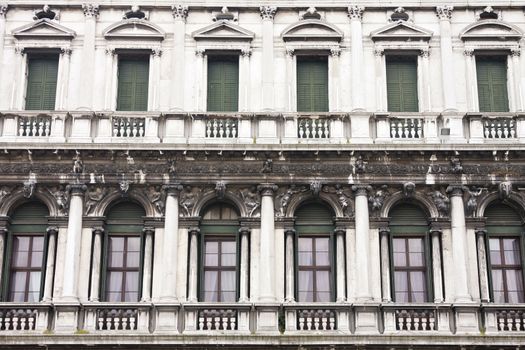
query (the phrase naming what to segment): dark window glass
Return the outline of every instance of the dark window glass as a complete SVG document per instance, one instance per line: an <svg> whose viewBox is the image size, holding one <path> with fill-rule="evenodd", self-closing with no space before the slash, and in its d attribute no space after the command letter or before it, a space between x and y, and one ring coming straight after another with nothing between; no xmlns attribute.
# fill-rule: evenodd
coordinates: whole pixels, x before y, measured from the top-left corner
<svg viewBox="0 0 525 350"><path fill-rule="evenodd" d="M411 237L407 238L393 238L393 256L394 278L394 290L396 302L427 302L426 272L427 270L425 258L425 250L424 239L419 237Z"/></svg>
<svg viewBox="0 0 525 350"><path fill-rule="evenodd" d="M140 237L132 236L108 236L108 244L107 269L106 280L106 300L112 302L131 302L138 301L139 293L140 250Z"/></svg>
<svg viewBox="0 0 525 350"><path fill-rule="evenodd" d="M40 297L40 292L42 272L42 268L44 249L44 236L14 236L13 240L10 278L9 301L20 302L38 302Z"/></svg>
<svg viewBox="0 0 525 350"><path fill-rule="evenodd" d="M521 262L520 238L510 238L506 237L504 238L489 238L489 244L493 295L495 303L521 303L525 302L524 293L523 274Z"/></svg>
<svg viewBox="0 0 525 350"><path fill-rule="evenodd" d="M298 240L297 258L298 266L298 300L301 302L327 302L331 301L332 292L330 254L331 254L330 245L330 239L327 237L300 237Z"/></svg>
<svg viewBox="0 0 525 350"><path fill-rule="evenodd" d="M236 289L237 283L236 278L236 263L237 261L236 242L234 237L222 238L210 238L205 239L204 246L204 284L203 288L204 296L204 301L211 302L235 302L237 293Z"/></svg>

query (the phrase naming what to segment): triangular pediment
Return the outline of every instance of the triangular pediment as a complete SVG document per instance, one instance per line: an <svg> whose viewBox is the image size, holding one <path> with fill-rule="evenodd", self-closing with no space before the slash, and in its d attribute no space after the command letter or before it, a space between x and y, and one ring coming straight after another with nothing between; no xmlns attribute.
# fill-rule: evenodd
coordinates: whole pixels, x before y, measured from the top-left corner
<svg viewBox="0 0 525 350"><path fill-rule="evenodd" d="M44 18L23 26L16 29L12 32L13 36L18 39L27 38L46 38L53 39L64 38L71 39L75 37L76 33L72 30L61 25L47 18Z"/></svg>
<svg viewBox="0 0 525 350"><path fill-rule="evenodd" d="M423 28L417 26L409 22L405 21L398 21L370 33L372 40L400 40L398 39L407 40L417 39L420 40L428 40L432 37L433 33L430 31Z"/></svg>
<svg viewBox="0 0 525 350"><path fill-rule="evenodd" d="M196 31L192 33L193 38L197 40L201 39L220 40L228 39L229 40L251 40L255 37L254 33L243 28L226 20L222 20L216 22L213 24Z"/></svg>
<svg viewBox="0 0 525 350"><path fill-rule="evenodd" d="M460 33L460 38L464 40L474 39L481 40L493 39L504 40L520 40L523 34L520 29L514 25L497 20L481 20L468 26Z"/></svg>
<svg viewBox="0 0 525 350"><path fill-rule="evenodd" d="M302 20L289 26L283 31L281 35L284 41L297 41L320 40L327 40L342 41L343 33L339 28L322 20L314 19L310 19L306 20Z"/></svg>
<svg viewBox="0 0 525 350"><path fill-rule="evenodd" d="M107 28L104 32L104 37L107 38L134 39L132 38L151 39L162 40L165 36L164 31L158 26L144 19L132 18L130 19L126 19L116 23Z"/></svg>

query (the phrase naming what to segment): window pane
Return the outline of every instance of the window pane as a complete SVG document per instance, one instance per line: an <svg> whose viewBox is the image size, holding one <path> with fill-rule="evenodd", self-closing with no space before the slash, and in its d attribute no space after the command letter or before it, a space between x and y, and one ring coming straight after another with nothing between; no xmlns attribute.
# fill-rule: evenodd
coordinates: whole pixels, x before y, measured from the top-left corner
<svg viewBox="0 0 525 350"><path fill-rule="evenodd" d="M234 241L230 241L232 242L222 242L221 247L222 253L225 254L235 254L236 252L236 242Z"/></svg>
<svg viewBox="0 0 525 350"><path fill-rule="evenodd" d="M30 237L25 236L15 236L13 240L13 244L14 250L21 251L28 251L29 249L29 245Z"/></svg>
<svg viewBox="0 0 525 350"><path fill-rule="evenodd" d="M316 266L329 266L330 264L329 253L327 252L317 252L316 255Z"/></svg>
<svg viewBox="0 0 525 350"><path fill-rule="evenodd" d="M126 272L126 281L125 290L129 292L136 292L138 291L139 283L139 273L137 272Z"/></svg>
<svg viewBox="0 0 525 350"><path fill-rule="evenodd" d="M124 249L124 237L116 237L112 236L114 237L109 237L109 241L110 251L123 251Z"/></svg>
<svg viewBox="0 0 525 350"><path fill-rule="evenodd" d="M219 290L218 285L218 273L215 271L205 271L204 278L204 290L207 291L213 291L215 292Z"/></svg>
<svg viewBox="0 0 525 350"><path fill-rule="evenodd" d="M299 291L299 302L313 302L313 292L311 291Z"/></svg>
<svg viewBox="0 0 525 350"><path fill-rule="evenodd" d="M426 288L425 283L425 276L424 272L420 271L413 271L411 272L410 273L410 286L412 291L415 292L425 292Z"/></svg>
<svg viewBox="0 0 525 350"><path fill-rule="evenodd" d="M222 242L221 245L221 265L224 266L235 266L236 264L236 242Z"/></svg>
<svg viewBox="0 0 525 350"><path fill-rule="evenodd" d="M109 253L108 262L108 266L111 268L116 268L123 267L124 259L124 253L122 252L117 252L113 251Z"/></svg>
<svg viewBox="0 0 525 350"><path fill-rule="evenodd" d="M313 265L313 257L311 252L298 252L298 264L302 266L309 266Z"/></svg>
<svg viewBox="0 0 525 350"><path fill-rule="evenodd" d="M42 266L43 258L43 252L41 251L35 251L37 252L32 252L31 257L31 267L35 267L39 268Z"/></svg>
<svg viewBox="0 0 525 350"><path fill-rule="evenodd" d="M400 253L403 252L403 254L406 250L405 239L400 238L397 238L393 239L393 251L396 252Z"/></svg>
<svg viewBox="0 0 525 350"><path fill-rule="evenodd" d="M330 287L330 277L329 279L330 274L329 271L317 271L316 274L316 285L317 291L326 292L330 292L331 288Z"/></svg>
<svg viewBox="0 0 525 350"><path fill-rule="evenodd" d="M492 272L492 284L494 293L499 292L504 290L503 279L502 271L501 270L493 269Z"/></svg>
<svg viewBox="0 0 525 350"><path fill-rule="evenodd" d="M40 285L41 273L40 271L32 271L34 272L30 272L29 279L29 284L28 291L30 292L34 292L39 293L40 289Z"/></svg>
<svg viewBox="0 0 525 350"><path fill-rule="evenodd" d="M523 292L523 288L522 271L520 270L507 270L506 273L507 287L509 292L512 291Z"/></svg>
<svg viewBox="0 0 525 350"><path fill-rule="evenodd" d="M425 266L423 253L409 253L410 266L417 267L421 267Z"/></svg>
<svg viewBox="0 0 525 350"><path fill-rule="evenodd" d="M122 278L123 276L122 272L114 271L109 271L107 274L107 283L106 287L108 292L118 292L122 291L122 284L123 280Z"/></svg>
<svg viewBox="0 0 525 350"><path fill-rule="evenodd" d="M298 241L298 251L301 252L311 252L312 250L312 239L310 238L299 238Z"/></svg>
<svg viewBox="0 0 525 350"><path fill-rule="evenodd" d="M39 302L40 300L40 292L38 291L32 291L34 292L29 292L28 295L27 302Z"/></svg>
<svg viewBox="0 0 525 350"><path fill-rule="evenodd" d="M317 238L315 244L316 242L316 251L321 251L328 252L329 250L329 239L327 238Z"/></svg>
<svg viewBox="0 0 525 350"><path fill-rule="evenodd" d="M128 251L132 251L139 252L140 250L140 238L138 237L128 237L127 240L127 247Z"/></svg>
<svg viewBox="0 0 525 350"><path fill-rule="evenodd" d="M221 291L224 292L235 292L236 288L236 275L235 271L222 271L221 274Z"/></svg>
<svg viewBox="0 0 525 350"><path fill-rule="evenodd" d="M126 292L124 297L124 301L127 302L134 302L138 301L138 292L134 291L135 292Z"/></svg>
<svg viewBox="0 0 525 350"><path fill-rule="evenodd" d="M208 266L218 266L218 242L213 242L209 241L205 243L205 265Z"/></svg>
<svg viewBox="0 0 525 350"><path fill-rule="evenodd" d="M519 240L517 239L505 239L503 240L504 250L504 254L505 264L508 265L520 265L520 257Z"/></svg>
<svg viewBox="0 0 525 350"><path fill-rule="evenodd" d="M426 293L422 292L413 292L415 291L411 292L411 302L416 303L421 303L426 302Z"/></svg>
<svg viewBox="0 0 525 350"><path fill-rule="evenodd" d="M417 252L423 252L423 240L420 238L412 238L408 240L409 250L409 251L414 253Z"/></svg>
<svg viewBox="0 0 525 350"><path fill-rule="evenodd" d="M218 300L218 292L214 291L208 292L210 291L205 291L204 296L204 301L211 302L217 302Z"/></svg>
<svg viewBox="0 0 525 350"><path fill-rule="evenodd" d="M235 302L236 300L236 292L222 292L221 297L221 302Z"/></svg>
<svg viewBox="0 0 525 350"><path fill-rule="evenodd" d="M138 252L129 252L127 253L127 257L126 266L129 268L138 268L140 264L140 253Z"/></svg>
<svg viewBox="0 0 525 350"><path fill-rule="evenodd" d="M490 254L491 264L495 265L499 265L503 262L501 262L500 248L500 243L499 239L491 239L489 240Z"/></svg>
<svg viewBox="0 0 525 350"><path fill-rule="evenodd" d="M298 287L299 291L313 291L313 272L311 271L299 271L298 278Z"/></svg>
<svg viewBox="0 0 525 350"><path fill-rule="evenodd" d="M13 266L11 267L27 267L29 262L28 257L29 255L27 251L14 251L13 254Z"/></svg>
<svg viewBox="0 0 525 350"><path fill-rule="evenodd" d="M396 291L395 294L395 301L399 303L404 303L408 302L408 292L400 292Z"/></svg>
<svg viewBox="0 0 525 350"><path fill-rule="evenodd" d="M406 252L399 253L395 252L393 255L394 259L394 266L398 267L402 267L407 266Z"/></svg>
<svg viewBox="0 0 525 350"><path fill-rule="evenodd" d="M394 277L395 275L395 288L396 292L407 291L408 291L408 279L407 272L403 271L396 271Z"/></svg>
<svg viewBox="0 0 525 350"><path fill-rule="evenodd" d="M21 292L25 291L26 281L28 277L28 272L22 271L16 271L18 272L13 272L11 276L11 286L10 290L13 292Z"/></svg>
<svg viewBox="0 0 525 350"><path fill-rule="evenodd" d="M317 292L316 295L316 302L330 302L331 296L330 292Z"/></svg>

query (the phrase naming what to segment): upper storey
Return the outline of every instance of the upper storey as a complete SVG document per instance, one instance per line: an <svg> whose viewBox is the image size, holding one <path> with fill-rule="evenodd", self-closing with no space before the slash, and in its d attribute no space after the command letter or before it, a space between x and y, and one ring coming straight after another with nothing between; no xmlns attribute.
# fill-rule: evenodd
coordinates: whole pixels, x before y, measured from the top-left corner
<svg viewBox="0 0 525 350"><path fill-rule="evenodd" d="M268 5L258 6L247 1L226 6L187 2L183 4L144 3L141 7L110 2L42 6L20 3L0 6L0 54L2 58L0 90L0 111L4 111L1 141L24 141L30 143L38 139L55 143L97 143L137 141L190 144L225 143L241 144L310 143L345 144L392 144L398 142L420 144L450 143L467 146L472 143L500 143L505 147L525 142L525 74L522 44L525 27L523 8L508 2L500 7L474 7L458 1L452 5L439 2L402 2L392 6L383 2L365 2L348 6L336 3L318 8L296 2L278 7Z"/></svg>

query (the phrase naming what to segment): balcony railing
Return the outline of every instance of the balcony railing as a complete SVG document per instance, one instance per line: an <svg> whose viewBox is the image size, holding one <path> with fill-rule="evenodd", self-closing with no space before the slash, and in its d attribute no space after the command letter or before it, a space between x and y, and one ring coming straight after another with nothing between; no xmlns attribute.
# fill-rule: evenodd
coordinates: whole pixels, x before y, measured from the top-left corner
<svg viewBox="0 0 525 350"><path fill-rule="evenodd" d="M6 303L2 303L0 306L0 333L7 332L21 333L23 332L34 331L41 332L47 330L49 325L50 305L41 303L24 304Z"/></svg>
<svg viewBox="0 0 525 350"><path fill-rule="evenodd" d="M250 316L251 305L239 303L237 304L210 304L201 303L197 304L189 304L185 306L185 332L219 331L222 332L232 332L236 331L245 332L249 331L250 327Z"/></svg>
<svg viewBox="0 0 525 350"><path fill-rule="evenodd" d="M396 321L396 330L419 331L433 331L437 329L436 320L436 315L435 310L429 309L403 309L395 311Z"/></svg>
<svg viewBox="0 0 525 350"><path fill-rule="evenodd" d="M519 332L525 333L525 305L521 304L512 306L506 305L492 305L488 304L483 308L485 321L485 325L487 333L496 333Z"/></svg>
<svg viewBox="0 0 525 350"><path fill-rule="evenodd" d="M525 116L509 113L501 113L488 116L479 113L475 114L448 116L435 113L378 113L374 115L339 113L303 114L299 113L271 114L237 113L161 114L157 112L144 112L140 114L133 112L54 112L50 114L39 112L24 111L19 113L2 113L0 142L101 143L123 143L212 144L325 144L371 143L382 144L394 143L421 144L450 143L466 144L471 143L525 142ZM469 123L464 123L464 117Z"/></svg>
<svg viewBox="0 0 525 350"><path fill-rule="evenodd" d="M94 331L119 332L149 332L150 305L139 303L89 303L85 305L85 313L86 317L85 326L87 330Z"/></svg>

